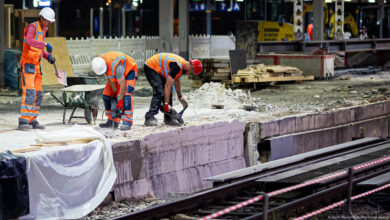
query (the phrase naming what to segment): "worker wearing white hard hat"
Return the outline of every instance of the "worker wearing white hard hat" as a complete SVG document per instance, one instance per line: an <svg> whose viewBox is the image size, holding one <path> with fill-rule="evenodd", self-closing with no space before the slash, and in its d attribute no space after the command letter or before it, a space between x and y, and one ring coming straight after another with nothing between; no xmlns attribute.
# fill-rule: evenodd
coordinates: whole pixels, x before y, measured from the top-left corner
<svg viewBox="0 0 390 220"><path fill-rule="evenodd" d="M30 128L31 125L33 129L44 129L44 126L38 123L37 118L42 100L42 75L40 65L42 57L46 59L51 64L55 64L55 59L51 54L53 48L50 44L45 42L46 33L51 23L55 21L55 12L50 7L45 7L39 12L40 19L26 26L24 32L23 52L21 58L21 67L22 71L21 74L22 90L23 92L21 106L21 115L19 119L19 123L18 130L24 130Z"/></svg>
<svg viewBox="0 0 390 220"><path fill-rule="evenodd" d="M136 84L136 79L138 75L138 69L136 61L129 56L121 52L112 51L97 55L91 62L92 70L98 75L106 74L107 80L103 93L103 101L105 108L105 113L108 120L104 123L99 124L99 127L106 128L118 127L121 119L122 123L120 129L126 131L131 129L133 122L134 101L133 97L134 87Z"/></svg>

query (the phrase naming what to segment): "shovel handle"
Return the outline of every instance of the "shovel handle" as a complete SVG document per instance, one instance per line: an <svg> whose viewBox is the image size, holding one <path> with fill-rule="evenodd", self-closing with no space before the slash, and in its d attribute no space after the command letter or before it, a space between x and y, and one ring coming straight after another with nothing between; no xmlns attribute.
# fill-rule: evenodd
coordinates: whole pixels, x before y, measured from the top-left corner
<svg viewBox="0 0 390 220"><path fill-rule="evenodd" d="M55 63L52 65L54 65L55 73L56 77L59 78L58 70Z"/></svg>

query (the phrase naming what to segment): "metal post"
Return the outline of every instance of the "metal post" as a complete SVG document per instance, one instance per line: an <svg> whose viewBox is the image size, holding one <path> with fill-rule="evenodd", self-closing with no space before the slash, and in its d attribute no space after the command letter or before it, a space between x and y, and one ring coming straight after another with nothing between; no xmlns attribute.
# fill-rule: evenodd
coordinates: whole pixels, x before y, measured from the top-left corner
<svg viewBox="0 0 390 220"><path fill-rule="evenodd" d="M126 13L124 8L123 6L121 10L122 14L122 37L126 37Z"/></svg>
<svg viewBox="0 0 390 220"><path fill-rule="evenodd" d="M314 17L313 24L313 40L316 41L322 41L323 39L324 28L323 19L323 1L317 0L318 1L313 1L313 19Z"/></svg>
<svg viewBox="0 0 390 220"><path fill-rule="evenodd" d="M335 26L333 35L335 39L341 40L343 36L344 32L344 0L339 0L335 1L335 12L334 10L335 16Z"/></svg>
<svg viewBox="0 0 390 220"><path fill-rule="evenodd" d="M383 22L385 17L384 16L384 0L378 0L377 3L378 1L379 9L379 17L378 19L380 20L380 24L379 37L381 40L383 37Z"/></svg>
<svg viewBox="0 0 390 220"><path fill-rule="evenodd" d="M211 35L211 10L209 9L210 7L210 2L211 1L207 0L206 9L205 13L206 12L207 23L206 21L207 25L206 23L207 27L207 35Z"/></svg>
<svg viewBox="0 0 390 220"><path fill-rule="evenodd" d="M94 28L94 17L93 8L91 8L90 11L90 35L91 39L93 36L94 30L93 26Z"/></svg>
<svg viewBox="0 0 390 220"><path fill-rule="evenodd" d="M354 219L355 219L355 218L352 212L351 201L353 186L353 168L349 168L348 171L348 188L347 203L347 207L349 215Z"/></svg>
<svg viewBox="0 0 390 220"><path fill-rule="evenodd" d="M103 37L103 7L100 7L99 10L99 35L102 39Z"/></svg>
<svg viewBox="0 0 390 220"><path fill-rule="evenodd" d="M4 27L5 29L4 17L5 19L4 10L4 0L0 0L0 41L0 87L4 87L5 85L5 79L4 64L4 60L5 42L5 34Z"/></svg>
<svg viewBox="0 0 390 220"><path fill-rule="evenodd" d="M160 47L160 51L168 52L172 52L173 50L172 42L173 34L173 16L174 12L173 7L173 1L171 0L159 0L159 25Z"/></svg>
<svg viewBox="0 0 390 220"><path fill-rule="evenodd" d="M112 4L110 4L108 9L109 13L109 37L113 36L112 35Z"/></svg>
<svg viewBox="0 0 390 220"><path fill-rule="evenodd" d="M293 7L294 7L293 11L294 23L294 33L296 37L296 39L301 40L304 38L305 28L304 30L303 12L303 0L295 0L294 3Z"/></svg>
<svg viewBox="0 0 390 220"><path fill-rule="evenodd" d="M389 38L390 36L390 16L387 16L387 29L386 27L387 31L387 38ZM390 13L390 9L388 6L387 8L387 14L389 14Z"/></svg>
<svg viewBox="0 0 390 220"><path fill-rule="evenodd" d="M189 57L189 33L188 29L189 25L189 16L188 1L186 0L184 1L180 1L179 4L179 55L186 59L190 58Z"/></svg>
<svg viewBox="0 0 390 220"><path fill-rule="evenodd" d="M267 193L263 192L262 194L263 198L263 218L261 219L266 220L268 219L268 211L269 197Z"/></svg>

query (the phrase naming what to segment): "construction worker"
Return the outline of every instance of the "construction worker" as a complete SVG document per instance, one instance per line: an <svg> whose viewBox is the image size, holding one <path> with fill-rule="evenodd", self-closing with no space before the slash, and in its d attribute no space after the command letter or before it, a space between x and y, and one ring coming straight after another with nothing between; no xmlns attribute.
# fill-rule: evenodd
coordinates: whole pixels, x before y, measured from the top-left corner
<svg viewBox="0 0 390 220"><path fill-rule="evenodd" d="M312 23L308 25L307 28L307 32L309 36L310 41L313 41L313 24Z"/></svg>
<svg viewBox="0 0 390 220"><path fill-rule="evenodd" d="M53 47L48 43L44 41L48 28L52 22L55 22L55 13L50 7L44 7L39 13L40 19L26 26L24 30L24 35L23 50L20 63L22 71L21 76L23 94L21 104L21 115L19 119L19 124L18 129L23 130L28 128L31 126L35 129L44 129L44 126L39 124L36 119L39 113L40 106L42 101L42 74L40 68L40 62L43 56L51 64L55 64L55 59L51 54ZM44 51L45 46L47 51Z"/></svg>
<svg viewBox="0 0 390 220"><path fill-rule="evenodd" d="M149 58L144 65L144 71L147 79L153 89L153 96L151 102L149 111L145 115L145 120L144 125L149 126L157 126L157 119L153 116L157 115L159 110L168 113L175 110L172 107L172 85L174 85L176 91L179 99L184 108L188 106L186 100L182 97L180 78L183 74L199 74L202 70L202 64L198 59L186 61L183 57L170 53L159 53ZM167 114L164 114L164 120L165 124L175 126L180 125L176 118L175 120Z"/></svg>
<svg viewBox="0 0 390 220"><path fill-rule="evenodd" d="M120 128L122 130L130 130L133 123L134 102L133 97L134 86L136 85L136 79L138 75L138 68L135 60L126 54L119 52L109 52L100 54L92 60L92 70L98 75L106 74L107 80L105 88L103 92L103 98L105 109L105 113L108 118L108 120L104 123L99 124L99 127L106 128L112 127L113 123L115 128L119 126L120 119L119 117L115 118L112 117L112 110L120 110L121 114L122 124Z"/></svg>

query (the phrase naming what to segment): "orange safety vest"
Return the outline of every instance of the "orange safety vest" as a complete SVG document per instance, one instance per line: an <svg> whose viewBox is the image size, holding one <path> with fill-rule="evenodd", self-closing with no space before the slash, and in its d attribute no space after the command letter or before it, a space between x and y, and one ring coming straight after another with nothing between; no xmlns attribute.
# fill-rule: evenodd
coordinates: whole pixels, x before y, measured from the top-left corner
<svg viewBox="0 0 390 220"><path fill-rule="evenodd" d="M26 34L24 37L23 50L21 58L21 62L26 63L30 63L35 65L39 65L40 64L40 60L42 53L42 49L31 46L27 44L26 43ZM37 21L33 23L36 28L36 33L34 37L35 40L42 42L44 42L44 34L46 30L42 30L39 21ZM25 34L27 30L27 25L24 30Z"/></svg>
<svg viewBox="0 0 390 220"><path fill-rule="evenodd" d="M117 82L116 75L115 71L118 64L120 64L124 65L125 70L124 75L125 79L131 71L134 71L137 78L138 74L138 70L137 65L135 60L129 56L121 52L115 52L113 51L105 53L97 55L104 59L107 65L107 72L106 74L109 80L113 82Z"/></svg>
<svg viewBox="0 0 390 220"><path fill-rule="evenodd" d="M311 41L313 40L313 24L309 24L307 28L307 31Z"/></svg>
<svg viewBox="0 0 390 220"><path fill-rule="evenodd" d="M183 58L177 55L170 53L158 53L160 54L156 54L151 57L146 61L146 65L154 70L161 75L166 78L168 73L170 72L170 68L169 65L171 62L175 62L179 65L180 69L180 72L176 76L174 79L176 79L182 75L184 66L187 61Z"/></svg>

